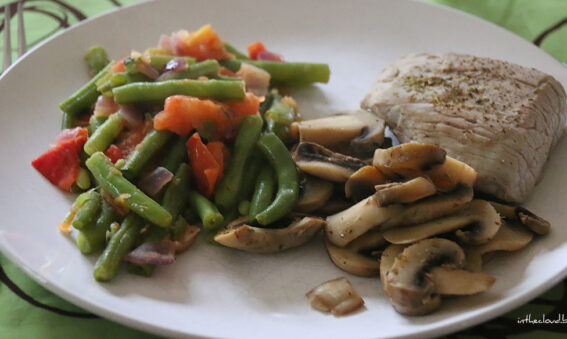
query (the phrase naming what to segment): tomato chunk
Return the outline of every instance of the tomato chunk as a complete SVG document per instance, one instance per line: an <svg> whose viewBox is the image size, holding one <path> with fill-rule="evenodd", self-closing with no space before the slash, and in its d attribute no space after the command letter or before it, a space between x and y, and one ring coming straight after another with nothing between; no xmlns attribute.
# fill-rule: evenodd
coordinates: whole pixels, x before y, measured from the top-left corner
<svg viewBox="0 0 567 339"><path fill-rule="evenodd" d="M198 60L212 59L221 60L227 59L233 57L232 54L228 53L223 42L218 35L212 28L210 25L204 25L198 30L190 33L184 30L182 30L176 33L180 42L176 47L176 51L179 55L183 55L195 57Z"/></svg>
<svg viewBox="0 0 567 339"><path fill-rule="evenodd" d="M216 184L219 182L223 171L223 164L218 162L217 157L211 151L202 141L199 133L194 133L188 140L186 144L188 154L192 169L194 181L195 181L198 191L210 199L213 196Z"/></svg>
<svg viewBox="0 0 567 339"><path fill-rule="evenodd" d="M76 128L63 130L55 139L50 149L31 162L32 166L53 184L57 186L62 190L69 191L73 183L76 181L80 166L80 161L79 154L88 137L88 132L86 128Z"/></svg>

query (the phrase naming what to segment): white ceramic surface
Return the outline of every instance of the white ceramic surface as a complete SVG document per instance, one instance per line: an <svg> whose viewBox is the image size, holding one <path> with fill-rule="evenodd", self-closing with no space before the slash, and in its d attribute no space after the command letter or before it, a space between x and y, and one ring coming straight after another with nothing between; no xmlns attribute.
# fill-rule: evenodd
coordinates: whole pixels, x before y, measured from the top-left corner
<svg viewBox="0 0 567 339"><path fill-rule="evenodd" d="M454 51L504 59L548 72L567 85L567 71L554 59L524 40L482 20L448 9L410 1L322 1L288 0L277 3L270 1L171 0L144 3L89 20L35 48L0 78L0 181L0 250L33 278L55 293L101 316L160 335L253 338L307 338L432 336L458 330L489 319L528 301L563 278L567 270L566 221L567 209L563 206L567 193L567 140L563 139L552 154L543 178L526 205L553 222L552 235L538 239L525 250L493 261L486 269L498 279L490 291L479 296L446 301L440 311L428 316L411 318L398 315L383 296L377 279L349 278L366 302L365 310L339 319L312 310L303 294L323 281L345 275L329 261L320 239L305 247L275 255L253 255L198 243L169 267L158 269L151 280L121 273L112 283L98 284L92 278L93 258L81 256L71 239L59 233L56 226L69 208L71 197L54 188L30 166L30 161L45 150L49 142L58 132L60 123L58 103L88 79L82 57L85 50L94 43L104 45L115 59L131 51L155 45L161 33L183 28L194 29L210 22L221 37L243 50L248 42L261 40L272 50L283 54L288 60L329 62L332 70L331 82L294 92L303 115L313 116L356 106L380 69L404 53L422 51Z"/></svg>

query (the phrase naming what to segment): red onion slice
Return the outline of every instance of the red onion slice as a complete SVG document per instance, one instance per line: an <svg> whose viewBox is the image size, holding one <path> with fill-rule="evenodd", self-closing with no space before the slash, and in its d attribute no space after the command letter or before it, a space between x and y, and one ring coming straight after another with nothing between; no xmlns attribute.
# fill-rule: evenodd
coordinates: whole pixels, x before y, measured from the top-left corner
<svg viewBox="0 0 567 339"><path fill-rule="evenodd" d="M166 241L144 243L125 256L125 260L137 264L169 265L175 263L175 243L171 241L165 240Z"/></svg>
<svg viewBox="0 0 567 339"><path fill-rule="evenodd" d="M152 80L156 80L159 76L159 72L149 64L145 62L139 60L136 64L136 69L141 73L145 75Z"/></svg>
<svg viewBox="0 0 567 339"><path fill-rule="evenodd" d="M167 63L165 67L165 71L176 71L174 72L185 70L188 68L188 64L185 59L176 57L171 60Z"/></svg>
<svg viewBox="0 0 567 339"><path fill-rule="evenodd" d="M267 60L272 61L283 62L284 60L282 56L278 54L265 50L261 51L260 50L257 54L257 60Z"/></svg>
<svg viewBox="0 0 567 339"><path fill-rule="evenodd" d="M158 44L158 48L169 54L171 54L173 51L173 44L172 39L171 37L164 34L163 33L160 37Z"/></svg>
<svg viewBox="0 0 567 339"><path fill-rule="evenodd" d="M168 183L173 179L173 175L170 171L163 167L157 167L155 170L141 179L138 184L139 188L148 195L152 196L156 194Z"/></svg>
<svg viewBox="0 0 567 339"><path fill-rule="evenodd" d="M252 93L257 96L262 96L266 95L269 87L270 81L270 74L264 70L246 63L242 63L240 68L236 75L243 79L246 85L246 90Z"/></svg>
<svg viewBox="0 0 567 339"><path fill-rule="evenodd" d="M97 117L107 117L111 114L115 112L119 109L119 105L114 102L113 97L109 97L101 95L100 95L97 100L94 107L94 110L93 114Z"/></svg>
<svg viewBox="0 0 567 339"><path fill-rule="evenodd" d="M131 106L125 105L119 105L120 113L125 120L125 125L128 129L132 130L136 130L142 128L144 123L144 118L142 113L136 109Z"/></svg>

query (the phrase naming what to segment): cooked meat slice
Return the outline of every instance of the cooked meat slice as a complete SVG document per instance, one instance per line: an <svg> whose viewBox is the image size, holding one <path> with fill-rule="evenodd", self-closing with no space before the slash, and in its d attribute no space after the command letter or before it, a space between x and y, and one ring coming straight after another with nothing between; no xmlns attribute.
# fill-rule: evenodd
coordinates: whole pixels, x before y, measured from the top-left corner
<svg viewBox="0 0 567 339"><path fill-rule="evenodd" d="M549 152L563 132L567 112L565 91L560 83L550 76L534 69L492 59L452 53L442 54L414 54L406 56L383 70L361 103L362 107L372 111L387 122L401 143L416 142L437 144L447 151L448 155L468 164L480 174L474 188L509 202L522 202L533 188L541 174Z"/></svg>

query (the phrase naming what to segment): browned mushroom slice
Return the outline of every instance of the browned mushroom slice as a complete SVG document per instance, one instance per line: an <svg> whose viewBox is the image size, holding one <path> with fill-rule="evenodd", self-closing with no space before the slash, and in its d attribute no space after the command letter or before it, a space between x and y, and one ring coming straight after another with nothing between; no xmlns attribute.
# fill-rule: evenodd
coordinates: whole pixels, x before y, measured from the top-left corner
<svg viewBox="0 0 567 339"><path fill-rule="evenodd" d="M333 152L318 144L306 142L302 142L297 145L291 156L299 169L304 172L323 179L336 182L344 182L356 171L365 165L364 161L342 154Z"/></svg>
<svg viewBox="0 0 567 339"><path fill-rule="evenodd" d="M345 183L345 194L347 198L351 198L357 201L359 201L372 195L376 192L375 186L381 184L386 183L387 181L384 175L374 166L364 166L351 175Z"/></svg>
<svg viewBox="0 0 567 339"><path fill-rule="evenodd" d="M174 241L176 254L185 251L188 247L192 245L196 239L199 232L200 232L200 228L195 226L189 225L188 225L185 232L178 240Z"/></svg>
<svg viewBox="0 0 567 339"><path fill-rule="evenodd" d="M410 203L432 195L436 193L436 187L429 179L422 177L418 177L405 182L401 182L378 185L375 186L376 193L375 197L381 207L396 203Z"/></svg>
<svg viewBox="0 0 567 339"><path fill-rule="evenodd" d="M408 244L437 235L450 232L462 228L464 229L457 232L457 237L467 244L478 244L488 242L496 233L501 225L501 221L499 216L494 209L488 202L481 200L473 200L454 213L450 215L424 223L398 228L394 228L384 232L384 236L387 241L397 244Z"/></svg>
<svg viewBox="0 0 567 339"><path fill-rule="evenodd" d="M473 189L467 186L459 186L454 190L447 193L435 195L418 201L412 204L406 205L402 211L396 215L381 223L381 229L385 230L402 225L410 225L422 223L454 213L466 203L472 200L473 196Z"/></svg>
<svg viewBox="0 0 567 339"><path fill-rule="evenodd" d="M405 208L401 205L393 205L386 207L380 207L374 197L373 195L361 201L345 210L333 215L327 217L325 230L327 238L330 242L340 247L344 247L350 242L373 228L380 225L387 220L401 213Z"/></svg>
<svg viewBox="0 0 567 339"><path fill-rule="evenodd" d="M464 204L472 200L473 195L471 187L462 186L452 192L429 197L408 205L394 204L389 206L383 207L379 205L374 196L367 198L345 210L336 214L327 217L326 234L329 241L338 246L343 247L351 241L375 227L385 230L386 229L406 224L414 224L421 223L453 213Z"/></svg>
<svg viewBox="0 0 567 339"><path fill-rule="evenodd" d="M448 156L447 156L444 163L438 165L427 171L425 173L440 190L448 191L453 189L459 184L473 187L479 174L471 167L465 163Z"/></svg>
<svg viewBox="0 0 567 339"><path fill-rule="evenodd" d="M483 263L483 255L497 251L516 251L526 246L533 238L533 233L519 225L514 225L506 222L502 222L502 225L492 240L485 244L478 246L469 246L465 248L466 258L466 262L465 269L472 271L480 271Z"/></svg>
<svg viewBox="0 0 567 339"><path fill-rule="evenodd" d="M536 215L530 211L525 208L518 206L514 206L506 205L494 202L490 202L498 212L503 217L511 221L518 222L524 225L537 234L542 235L548 234L550 230L550 223L546 220Z"/></svg>
<svg viewBox="0 0 567 339"><path fill-rule="evenodd" d="M364 301L356 292L349 281L346 278L342 277L337 279L331 280L323 283L307 293L306 296L313 308L323 312L330 312L336 316L345 315L355 311L364 305Z"/></svg>
<svg viewBox="0 0 567 339"><path fill-rule="evenodd" d="M214 240L219 243L225 246L249 252L258 253L274 253L302 245L311 240L324 225L325 221L321 218L313 217L294 218L288 226L284 228L274 229L261 228L247 225L247 216L236 220L215 235Z"/></svg>
<svg viewBox="0 0 567 339"><path fill-rule="evenodd" d="M488 274L481 272L474 272L458 269L448 269L441 267L435 267L430 272L430 277L435 287L435 292L433 293L444 295L471 295L486 291L488 289L492 286L496 279Z"/></svg>
<svg viewBox="0 0 567 339"><path fill-rule="evenodd" d="M375 115L369 112L358 109L347 111L331 116L315 119L295 122L290 125L290 133L294 139L298 139L302 142L312 142L331 149L342 148L349 145L355 153L368 153L369 149L372 153L378 147L382 145L384 141L385 123Z"/></svg>
<svg viewBox="0 0 567 339"><path fill-rule="evenodd" d="M420 315L430 313L440 305L440 297L435 292L435 285L430 276L431 270L435 267L441 266L448 269L457 269L463 266L465 256L461 246L449 240L438 238L433 238L420 241L404 249L402 253L397 256L385 277L385 291L397 312L407 315Z"/></svg>
<svg viewBox="0 0 567 339"><path fill-rule="evenodd" d="M389 178L397 178L402 177L407 178L411 178L415 177L437 165L443 164L446 157L446 152L438 146L430 144L407 143L385 149L376 149L373 160L373 165L376 167Z"/></svg>
<svg viewBox="0 0 567 339"><path fill-rule="evenodd" d="M380 277L383 289L385 289L386 277L388 272L394 263L397 256L402 253L407 246L401 245L391 244L383 251L380 260Z"/></svg>
<svg viewBox="0 0 567 339"><path fill-rule="evenodd" d="M302 212L312 212L324 206L331 196L333 192L333 184L329 182L310 176L305 178L301 188L299 199L296 206L296 210Z"/></svg>
<svg viewBox="0 0 567 339"><path fill-rule="evenodd" d="M386 244L386 242L379 231L375 230L371 230L353 241L345 247L338 247L334 245L327 240L326 242L327 250L331 259L335 265L349 273L361 276L378 276L380 269L380 262L378 258L373 256L363 254L362 252L369 252L378 249Z"/></svg>
<svg viewBox="0 0 567 339"><path fill-rule="evenodd" d="M336 266L349 273L360 276L369 277L379 275L380 265L380 261L376 258L366 256L346 247L338 247L334 245L327 240L326 245L329 256Z"/></svg>

